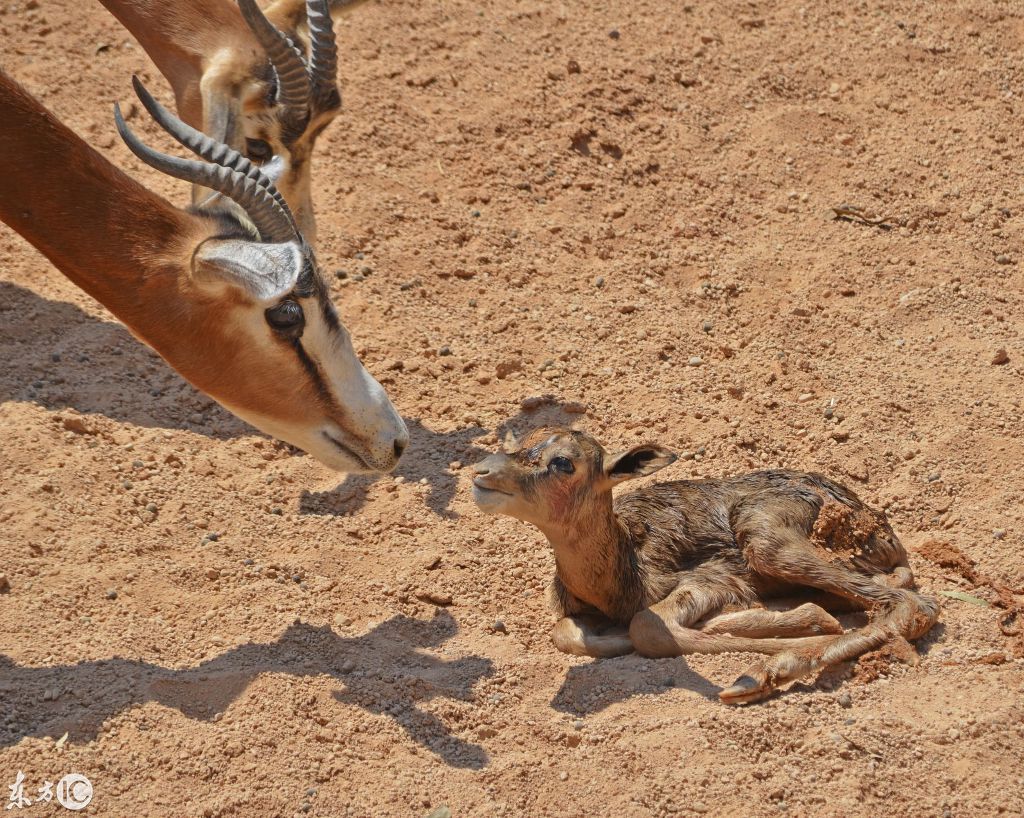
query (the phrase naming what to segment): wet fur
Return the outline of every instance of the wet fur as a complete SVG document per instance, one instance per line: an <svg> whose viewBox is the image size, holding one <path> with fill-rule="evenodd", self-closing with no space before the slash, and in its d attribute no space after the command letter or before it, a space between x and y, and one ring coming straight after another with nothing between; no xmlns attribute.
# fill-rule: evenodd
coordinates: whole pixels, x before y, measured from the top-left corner
<svg viewBox="0 0 1024 818"><path fill-rule="evenodd" d="M835 547L836 535L821 540L831 562L869 575L883 574L908 563L905 551L881 512L872 512L848 489L818 474L781 470L756 472L733 478L662 483L616 497L613 507L620 530L616 553L596 553L594 562L613 565L617 593L598 607L575 599L558 576L552 586L552 605L562 615L599 610L614 621L626 623L640 610L662 599L685 579L715 587L728 604L751 605L761 598L794 594L801 586L781 583L756 571L759 544L751 554L750 539L774 541L777 530L797 530L811 537L822 508L836 505L855 513L869 512L877 516L877 525L852 553L849 548Z"/></svg>
<svg viewBox="0 0 1024 818"><path fill-rule="evenodd" d="M554 551L556 574L551 587L551 604L562 617L551 636L563 652L599 657L621 655L634 650L651 657L743 651L768 655L719 695L734 705L760 700L784 683L889 644L903 645L927 632L938 618L938 603L915 592L906 553L883 513L867 507L847 488L818 474L781 470L760 471L733 478L677 481L653 485L613 498L612 488L622 481L649 474L673 462L675 455L656 444L642 444L612 455L584 432L544 427L530 433L514 455L495 454L475 465L474 496L482 509L532 522L545 534ZM868 625L846 632L827 610L869 610ZM756 607L770 598L807 595L806 603L781 612Z"/></svg>

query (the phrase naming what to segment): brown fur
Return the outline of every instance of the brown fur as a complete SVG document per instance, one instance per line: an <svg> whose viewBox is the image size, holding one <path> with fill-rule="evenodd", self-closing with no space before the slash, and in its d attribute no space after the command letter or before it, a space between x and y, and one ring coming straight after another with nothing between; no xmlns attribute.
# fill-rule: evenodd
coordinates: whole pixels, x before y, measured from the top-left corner
<svg viewBox="0 0 1024 818"><path fill-rule="evenodd" d="M574 430L545 428L533 431L513 456L493 455L476 466L476 496L482 507L532 522L544 532L555 551L556 569L551 598L558 613L574 622L560 627L557 641L562 649L590 655L614 655L630 644L646 655L663 656L695 652L756 651L774 656L721 694L729 702L761 699L777 686L823 666L854 657L894 639L914 639L926 632L937 618L937 603L904 588L912 582L905 551L882 513L866 507L850 490L820 475L783 470L762 471L731 478L672 482L649 486L613 499L612 487L623 480L651 473L675 458L657 445L638 446L619 455L608 455L596 440ZM817 603L790 612L722 613L725 608L749 609L770 599L810 591L817 601L837 609L855 607L873 612L871 624L846 635ZM555 458L569 459L573 473L563 472ZM619 641L611 640L609 626L619 627Z"/></svg>
<svg viewBox="0 0 1024 818"><path fill-rule="evenodd" d="M0 218L36 247L71 280L103 304L195 386L245 418L313 429L329 417L355 441L363 434L346 411L309 376L292 346L281 339L272 350L253 347L251 333L240 332L237 323L256 311L263 331L262 309L239 288L224 287L211 291L196 285L191 276L192 256L202 243L214 237L245 237L245 230L229 219L180 211L109 163L0 69L0 157L6 158L0 180ZM314 269L305 298L295 290L293 297L334 317L333 309L326 301L326 286ZM330 350L306 350L308 358Z"/></svg>

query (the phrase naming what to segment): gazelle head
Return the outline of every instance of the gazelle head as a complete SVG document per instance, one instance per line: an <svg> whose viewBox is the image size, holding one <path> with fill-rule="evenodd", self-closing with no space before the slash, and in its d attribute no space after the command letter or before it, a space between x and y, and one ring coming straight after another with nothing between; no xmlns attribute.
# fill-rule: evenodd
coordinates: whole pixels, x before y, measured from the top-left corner
<svg viewBox="0 0 1024 818"><path fill-rule="evenodd" d="M303 0L304 10L293 0L279 3L269 12L290 27L290 35L279 29L260 9L255 0L238 0L240 13L264 53L256 67L251 64L250 55L227 47L212 58L201 80L204 110L205 131L247 156L253 163L261 166L291 207L300 230L310 243L315 242L316 230L310 187L312 157L317 137L338 114L342 103L337 84L337 50L328 0ZM193 203L205 206L215 205L208 190L197 186L193 192ZM308 39L308 58L298 31L303 17Z"/></svg>
<svg viewBox="0 0 1024 818"><path fill-rule="evenodd" d="M236 151L190 127L158 104L136 78L134 86L145 108L172 137L206 161L183 159L157 152L137 139L115 106L116 125L129 148L147 164L170 175L215 190L232 203L230 208L197 211L199 229L184 238L185 274L179 277L180 297L167 308L166 325L151 342L172 365L201 390L256 427L301 448L332 468L345 471L388 471L394 467L408 442L408 430L383 390L357 358L348 333L339 320L313 254L282 195L262 170Z"/></svg>
<svg viewBox="0 0 1024 818"><path fill-rule="evenodd" d="M675 461L676 455L655 443L640 444L614 454L608 453L595 438L583 432L561 427L543 427L531 431L521 442L513 441L507 446L512 452L492 454L474 466L473 496L478 507L486 513L503 514L532 523L546 533L587 524L597 510L611 510L612 488L624 481L653 473Z"/></svg>

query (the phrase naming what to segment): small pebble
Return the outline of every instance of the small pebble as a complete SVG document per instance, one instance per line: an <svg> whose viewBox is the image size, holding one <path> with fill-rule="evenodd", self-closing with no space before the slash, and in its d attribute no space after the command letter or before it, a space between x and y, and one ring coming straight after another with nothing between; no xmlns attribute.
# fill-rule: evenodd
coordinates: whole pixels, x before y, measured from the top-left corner
<svg viewBox="0 0 1024 818"><path fill-rule="evenodd" d="M998 348L996 351L991 361L992 365L1004 365L1008 363L1010 359L1007 350L1004 348Z"/></svg>
<svg viewBox="0 0 1024 818"><path fill-rule="evenodd" d="M108 589L105 595L106 599L111 600L115 600L118 595L117 591L114 589Z"/></svg>
<svg viewBox="0 0 1024 818"><path fill-rule="evenodd" d="M497 619L492 625L492 630L499 633L507 633L507 628L505 624L501 619Z"/></svg>
<svg viewBox="0 0 1024 818"><path fill-rule="evenodd" d="M617 29L613 29L608 32L608 35L611 39L616 40L620 39L621 35L620 31Z"/></svg>
<svg viewBox="0 0 1024 818"><path fill-rule="evenodd" d="M1003 529L994 529L992 533L994 538L994 539L1001 540L1005 538L1007 532ZM3 581L0 577L0 592L3 588Z"/></svg>
<svg viewBox="0 0 1024 818"><path fill-rule="evenodd" d="M703 365L703 359L699 356L694 356L689 358L688 365L694 367Z"/></svg>
<svg viewBox="0 0 1024 818"><path fill-rule="evenodd" d="M8 593L11 587L8 579L6 575L0 573L0 593Z"/></svg>
<svg viewBox="0 0 1024 818"><path fill-rule="evenodd" d="M709 320L705 320L702 325L702 329L705 333L709 333L713 330L714 326L713 322Z"/></svg>
<svg viewBox="0 0 1024 818"><path fill-rule="evenodd" d="M451 356L452 352L449 346L443 346L438 349L438 356L443 357Z"/></svg>
<svg viewBox="0 0 1024 818"><path fill-rule="evenodd" d="M837 701L840 706L844 708L850 708L852 705L852 699L851 695L847 692L842 692L839 696Z"/></svg>

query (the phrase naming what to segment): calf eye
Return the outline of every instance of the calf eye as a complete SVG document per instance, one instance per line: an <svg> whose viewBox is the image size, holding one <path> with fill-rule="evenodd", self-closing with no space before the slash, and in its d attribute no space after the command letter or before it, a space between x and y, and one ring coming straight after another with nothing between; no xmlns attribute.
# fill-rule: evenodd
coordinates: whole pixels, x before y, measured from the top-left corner
<svg viewBox="0 0 1024 818"><path fill-rule="evenodd" d="M554 457L548 464L548 470L552 472L559 472L567 474L571 474L574 473L574 466L571 460L565 457L558 456L560 457Z"/></svg>
<svg viewBox="0 0 1024 818"><path fill-rule="evenodd" d="M296 301L288 299L281 302L275 306L265 311L265 317L269 325L279 332L292 334L304 326L304 313L302 307Z"/></svg>
<svg viewBox="0 0 1024 818"><path fill-rule="evenodd" d="M272 147L265 140L248 138L246 140L246 154L253 162L262 163L269 161L273 155Z"/></svg>

